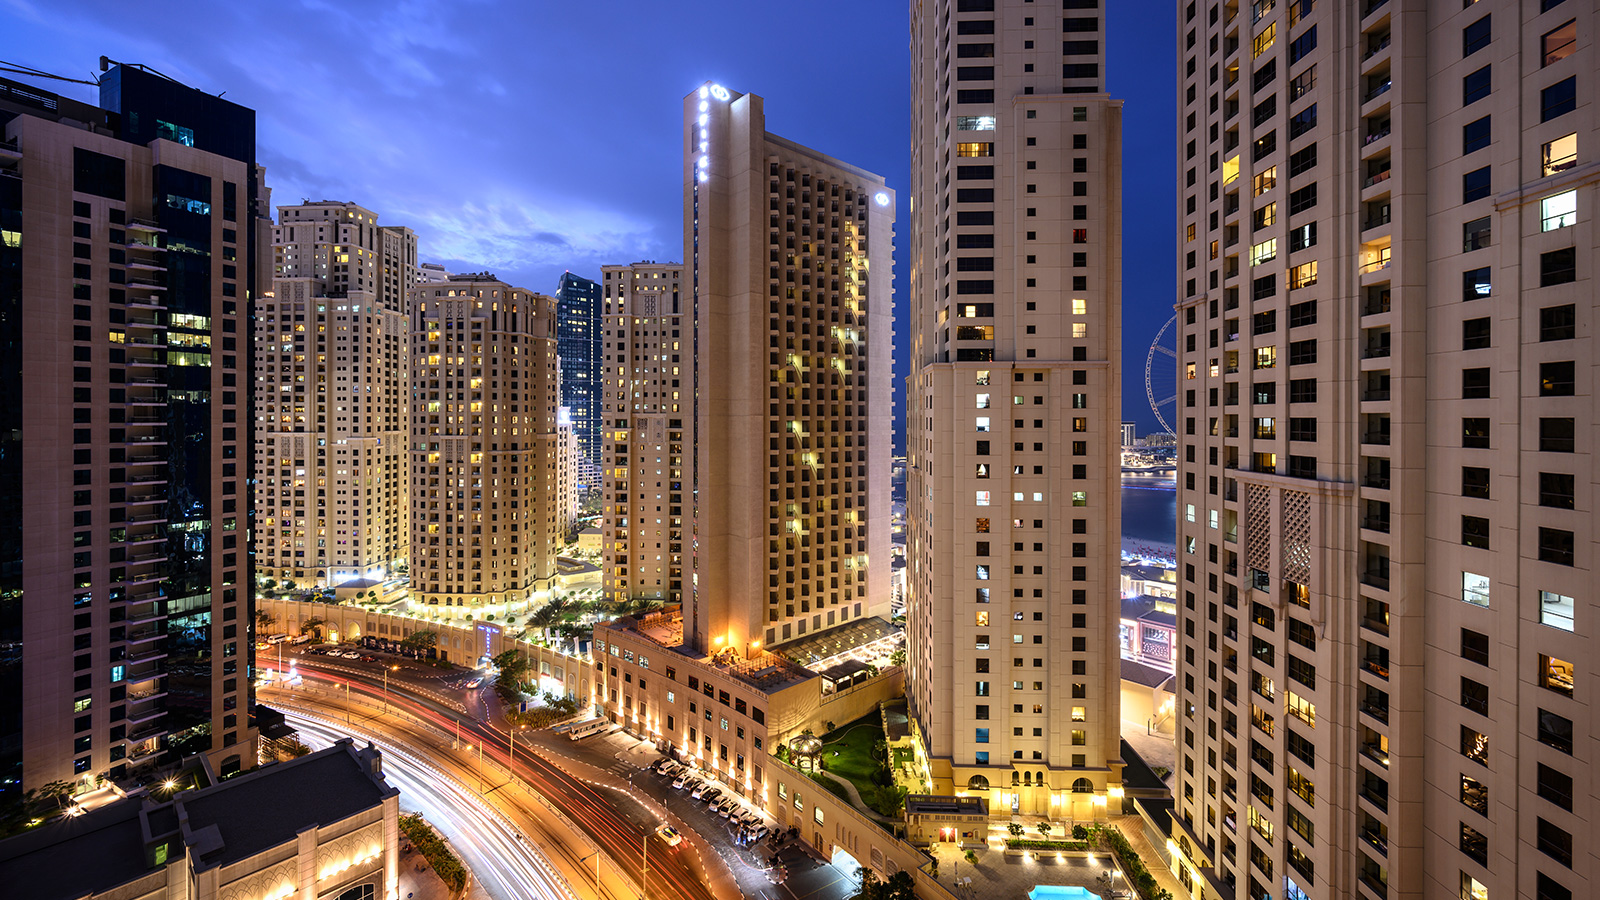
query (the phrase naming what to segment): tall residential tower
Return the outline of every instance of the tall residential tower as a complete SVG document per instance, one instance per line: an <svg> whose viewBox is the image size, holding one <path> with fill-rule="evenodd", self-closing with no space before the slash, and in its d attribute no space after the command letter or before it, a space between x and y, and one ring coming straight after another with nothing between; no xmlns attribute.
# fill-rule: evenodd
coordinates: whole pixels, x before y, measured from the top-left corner
<svg viewBox="0 0 1600 900"><path fill-rule="evenodd" d="M705 653L732 650L745 657L848 622L888 613L893 197L881 177L766 132L762 98L707 83L684 99L684 232L692 344L683 355L695 367L691 485L693 533L686 545L691 573L683 613L684 641Z"/></svg>
<svg viewBox="0 0 1600 900"><path fill-rule="evenodd" d="M257 294L268 196L255 160L255 112L142 70L117 66L102 77L99 109L12 81L0 85L0 439L0 796L48 784L121 777L195 753L209 753L219 773L253 766L250 515L250 303Z"/></svg>
<svg viewBox="0 0 1600 900"><path fill-rule="evenodd" d="M1596 8L1593 3L1415 0L1176 5L1179 24L1179 492L1180 640L1175 835L1178 871L1208 897L1566 899L1595 896L1595 626L1594 563L1596 471L1586 438L1595 436L1596 188Z"/></svg>
<svg viewBox="0 0 1600 900"><path fill-rule="evenodd" d="M603 362L603 337L601 286L596 282L564 271L559 281L557 293L557 353L560 370L560 404L571 411L572 423L583 462L578 468L579 481L587 489L593 489L601 446L601 421Z"/></svg>
<svg viewBox="0 0 1600 900"><path fill-rule="evenodd" d="M974 791L996 809L1081 818L1102 817L1121 794L1119 615L1121 361L1121 103L1104 93L1104 26L1097 2L1070 2L1064 15L1024 0L976 3L924 0L912 3L912 360L907 389L908 605L908 698L937 792Z"/></svg>
<svg viewBox="0 0 1600 900"><path fill-rule="evenodd" d="M628 266L603 266L604 314L602 334L605 347L600 414L604 419L602 492L605 599L618 603L639 600L681 601L683 591L682 559L687 512L685 500L692 446L694 366L692 352L692 321L682 287L683 264L642 262Z"/></svg>
<svg viewBox="0 0 1600 900"><path fill-rule="evenodd" d="M377 225L377 214L354 203L323 201L281 208L274 232L275 260L272 289L254 302L255 490L259 520L253 539L259 576L298 586L327 586L386 577L409 556L407 444L410 412L408 291L416 280L417 239L409 228Z"/></svg>
<svg viewBox="0 0 1600 900"><path fill-rule="evenodd" d="M488 273L450 275L447 281L417 285L411 291L411 590L413 602L456 619L521 608L551 587L564 531L557 509L556 303L552 298L505 284Z"/></svg>

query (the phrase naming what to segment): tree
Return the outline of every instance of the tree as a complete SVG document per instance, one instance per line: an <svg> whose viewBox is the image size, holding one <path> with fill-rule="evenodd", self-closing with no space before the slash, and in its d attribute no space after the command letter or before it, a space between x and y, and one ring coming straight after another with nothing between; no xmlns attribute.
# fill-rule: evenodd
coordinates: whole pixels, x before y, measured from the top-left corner
<svg viewBox="0 0 1600 900"><path fill-rule="evenodd" d="M430 630L419 630L412 632L404 637L401 642L401 646L405 649L412 652L421 652L436 647L438 638L437 632Z"/></svg>
<svg viewBox="0 0 1600 900"><path fill-rule="evenodd" d="M45 784L40 788L39 793L43 799L55 801L58 808L65 807L66 799L72 795L74 788L72 783L58 780Z"/></svg>
<svg viewBox="0 0 1600 900"><path fill-rule="evenodd" d="M277 622L276 618L265 610L258 610L255 617L258 631L264 631L268 629Z"/></svg>
<svg viewBox="0 0 1600 900"><path fill-rule="evenodd" d="M1010 822L1007 826L1008 832L1015 838L1020 838L1024 832L1024 828L1020 823L1014 822Z"/></svg>
<svg viewBox="0 0 1600 900"><path fill-rule="evenodd" d="M1038 830L1045 839L1048 839L1052 831L1052 825L1047 821L1041 821L1038 826Z"/></svg>
<svg viewBox="0 0 1600 900"><path fill-rule="evenodd" d="M320 628L325 624L325 620L320 617L313 617L306 620L300 625L300 634L315 634L320 636Z"/></svg>
<svg viewBox="0 0 1600 900"><path fill-rule="evenodd" d="M288 737L275 742L279 753L283 758L292 759L302 757L309 754L311 750L308 746L297 738Z"/></svg>
<svg viewBox="0 0 1600 900"><path fill-rule="evenodd" d="M907 653L904 647L899 647L890 654L889 661L890 665L898 667L903 667L906 662Z"/></svg>

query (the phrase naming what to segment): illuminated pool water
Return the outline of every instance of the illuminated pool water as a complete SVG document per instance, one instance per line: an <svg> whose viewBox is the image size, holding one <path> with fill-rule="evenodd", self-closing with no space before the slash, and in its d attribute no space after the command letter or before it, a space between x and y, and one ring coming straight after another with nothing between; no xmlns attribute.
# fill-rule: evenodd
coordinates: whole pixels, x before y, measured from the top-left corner
<svg viewBox="0 0 1600 900"><path fill-rule="evenodd" d="M1028 895L1029 900L1099 900L1099 895L1081 886L1040 885L1033 888Z"/></svg>

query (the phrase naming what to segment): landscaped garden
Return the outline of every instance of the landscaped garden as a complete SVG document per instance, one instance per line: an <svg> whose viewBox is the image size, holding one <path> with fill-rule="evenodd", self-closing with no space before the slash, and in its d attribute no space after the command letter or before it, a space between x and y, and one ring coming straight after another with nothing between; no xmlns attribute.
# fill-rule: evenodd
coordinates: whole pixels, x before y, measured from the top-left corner
<svg viewBox="0 0 1600 900"><path fill-rule="evenodd" d="M849 781L854 785L866 805L881 815L892 817L899 815L906 792L903 788L896 787L888 760L888 750L879 712L875 710L861 718L830 731L822 736L823 744L819 758L824 770Z"/></svg>

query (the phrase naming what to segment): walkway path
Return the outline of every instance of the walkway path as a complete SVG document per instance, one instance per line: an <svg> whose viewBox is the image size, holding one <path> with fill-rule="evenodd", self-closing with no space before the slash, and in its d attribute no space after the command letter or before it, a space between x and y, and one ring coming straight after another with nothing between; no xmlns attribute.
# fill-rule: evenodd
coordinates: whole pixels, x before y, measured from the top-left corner
<svg viewBox="0 0 1600 900"><path fill-rule="evenodd" d="M835 775L824 770L817 770L819 774L844 787L848 794L850 801L857 811L881 823L892 826L898 824L897 820L882 816L866 804L861 797L855 784L848 779Z"/></svg>

